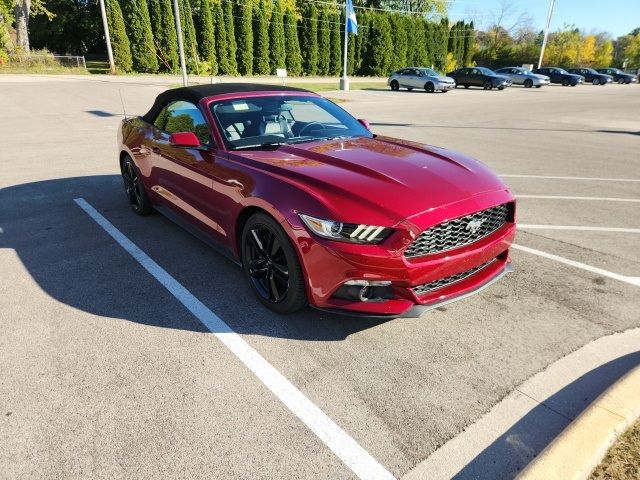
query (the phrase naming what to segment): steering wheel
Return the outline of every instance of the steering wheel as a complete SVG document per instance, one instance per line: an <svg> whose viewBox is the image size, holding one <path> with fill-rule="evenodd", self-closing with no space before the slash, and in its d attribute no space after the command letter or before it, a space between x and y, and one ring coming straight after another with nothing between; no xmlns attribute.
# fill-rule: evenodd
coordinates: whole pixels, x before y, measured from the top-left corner
<svg viewBox="0 0 640 480"><path fill-rule="evenodd" d="M320 122L314 121L312 121L302 127L298 133L298 136L303 136L303 132L313 125L319 125L321 129L327 129L328 127L324 124Z"/></svg>

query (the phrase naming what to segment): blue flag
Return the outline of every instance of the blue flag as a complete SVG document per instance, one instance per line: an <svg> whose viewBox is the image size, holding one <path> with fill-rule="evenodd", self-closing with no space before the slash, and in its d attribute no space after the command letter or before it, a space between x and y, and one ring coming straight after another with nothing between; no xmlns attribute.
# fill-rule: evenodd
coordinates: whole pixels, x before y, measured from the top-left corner
<svg viewBox="0 0 640 480"><path fill-rule="evenodd" d="M346 31L349 33L353 33L357 35L358 26L357 23L355 12L353 7L352 0L346 0Z"/></svg>

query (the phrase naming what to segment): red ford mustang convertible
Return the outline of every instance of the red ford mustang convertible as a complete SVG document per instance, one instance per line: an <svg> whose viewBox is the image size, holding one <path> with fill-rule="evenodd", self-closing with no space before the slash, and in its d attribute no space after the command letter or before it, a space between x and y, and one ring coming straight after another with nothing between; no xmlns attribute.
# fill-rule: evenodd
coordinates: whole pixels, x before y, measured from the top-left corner
<svg viewBox="0 0 640 480"><path fill-rule="evenodd" d="M480 162L440 148L372 134L367 125L325 98L305 90L286 87L230 83L171 89L159 95L147 115L123 120L119 133L120 165L126 193L135 212L143 216L156 209L214 245L221 246L242 268L262 304L279 313L293 312L307 306L370 316L418 316L421 312L478 292L510 271L509 248L515 236L515 197L499 178Z"/></svg>

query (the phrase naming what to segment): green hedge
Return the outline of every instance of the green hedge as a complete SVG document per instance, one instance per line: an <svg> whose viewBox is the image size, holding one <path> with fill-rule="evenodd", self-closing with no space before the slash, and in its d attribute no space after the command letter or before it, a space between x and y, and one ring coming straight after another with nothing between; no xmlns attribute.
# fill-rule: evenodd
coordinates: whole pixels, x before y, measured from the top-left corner
<svg viewBox="0 0 640 480"><path fill-rule="evenodd" d="M326 3L300 2L300 11L294 11L280 0L179 0L185 51L190 72L229 75L275 74L275 69L286 66L291 75L340 75L342 68L344 25L344 9ZM473 55L474 33L473 23L458 22L450 26L447 19L431 21L422 16L358 9L356 13L359 26L359 35L349 35L348 61L350 75L384 76L404 66L432 66L441 71L445 68L448 52L459 67L470 64ZM178 67L175 22L171 0L108 0L113 45L120 71L154 72L158 70L176 72ZM123 16L126 27L124 33L120 21Z"/></svg>

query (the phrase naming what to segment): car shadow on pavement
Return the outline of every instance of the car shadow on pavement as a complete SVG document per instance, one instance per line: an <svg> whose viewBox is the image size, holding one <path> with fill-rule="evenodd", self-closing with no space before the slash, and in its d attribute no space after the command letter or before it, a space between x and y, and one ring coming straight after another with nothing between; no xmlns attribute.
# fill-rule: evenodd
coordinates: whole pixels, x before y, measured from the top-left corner
<svg viewBox="0 0 640 480"><path fill-rule="evenodd" d="M74 198L84 198L117 228L238 333L303 340L340 341L354 333L377 326L388 320L350 317L318 311L308 308L295 314L284 316L273 313L260 304L237 265L158 213L144 218L134 215L125 198L119 175L105 175L58 179L12 186L0 190L0 248L13 249L37 285L52 298L72 307L100 316L131 321L150 326L204 332L209 331L195 318L74 202Z"/></svg>
<svg viewBox="0 0 640 480"><path fill-rule="evenodd" d="M634 352L623 356L602 365L590 371L540 403L483 451L454 476L455 480L480 479L512 479L545 448L560 432L602 393L625 374L640 364L640 352Z"/></svg>

